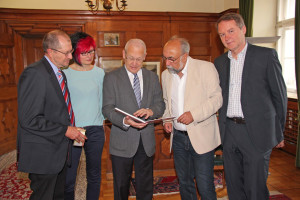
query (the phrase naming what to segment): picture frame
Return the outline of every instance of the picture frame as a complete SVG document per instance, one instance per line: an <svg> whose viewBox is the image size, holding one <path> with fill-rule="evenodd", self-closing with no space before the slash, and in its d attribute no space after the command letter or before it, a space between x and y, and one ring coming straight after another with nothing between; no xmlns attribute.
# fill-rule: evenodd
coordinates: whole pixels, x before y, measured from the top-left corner
<svg viewBox="0 0 300 200"><path fill-rule="evenodd" d="M104 33L104 46L120 46L120 34L118 33Z"/></svg>
<svg viewBox="0 0 300 200"><path fill-rule="evenodd" d="M103 60L101 57L100 59L100 68L102 68L106 74L107 73L108 73L123 66L123 61L122 59L118 60Z"/></svg>
<svg viewBox="0 0 300 200"><path fill-rule="evenodd" d="M160 62L154 61L156 62L152 62L152 61L150 62L143 62L143 67L144 67L149 70L152 71L158 75L158 76L160 80Z"/></svg>

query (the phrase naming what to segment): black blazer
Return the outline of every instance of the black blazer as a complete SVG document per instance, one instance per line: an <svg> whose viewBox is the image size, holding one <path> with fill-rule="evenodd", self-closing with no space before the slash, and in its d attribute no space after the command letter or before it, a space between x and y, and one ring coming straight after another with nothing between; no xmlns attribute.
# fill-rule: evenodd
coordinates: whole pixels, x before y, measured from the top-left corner
<svg viewBox="0 0 300 200"><path fill-rule="evenodd" d="M241 104L249 136L254 145L260 150L264 152L272 148L283 140L283 134L286 120L287 102L287 95L286 86L283 79L281 65L277 56L277 52L273 49L248 44L242 76L241 97ZM215 61L215 65L219 73L220 85L222 89L223 101L223 105L219 111L219 124L222 143L224 141L226 117L228 104L230 73L230 60L227 52L219 57Z"/></svg>
<svg viewBox="0 0 300 200"><path fill-rule="evenodd" d="M46 58L44 56L41 60L28 66L23 72L20 77L18 85L18 133L17 138L18 160L18 170L29 173L46 174L55 174L61 171L65 163L67 155L67 151L69 140L65 135L67 128L70 123L70 119L65 101L64 100L58 81L54 72Z"/></svg>

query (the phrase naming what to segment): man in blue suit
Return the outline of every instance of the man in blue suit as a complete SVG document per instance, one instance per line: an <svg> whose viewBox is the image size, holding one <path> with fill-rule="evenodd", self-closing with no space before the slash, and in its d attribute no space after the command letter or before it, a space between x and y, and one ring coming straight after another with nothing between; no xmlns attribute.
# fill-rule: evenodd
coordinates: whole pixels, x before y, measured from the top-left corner
<svg viewBox="0 0 300 200"><path fill-rule="evenodd" d="M283 135L285 125L287 106L287 93L285 84L283 79L281 66L275 50L273 49L255 46L248 43L245 38L246 29L243 19L239 14L233 13L229 13L222 16L217 23L218 32L222 42L229 51L219 57L215 61L215 65L218 71L222 90L223 100L223 105L219 111L219 124L222 144L223 144L225 172L228 194L230 200L264 200L269 199L269 192L266 183L267 182L269 161L271 153L273 147L284 147Z"/></svg>

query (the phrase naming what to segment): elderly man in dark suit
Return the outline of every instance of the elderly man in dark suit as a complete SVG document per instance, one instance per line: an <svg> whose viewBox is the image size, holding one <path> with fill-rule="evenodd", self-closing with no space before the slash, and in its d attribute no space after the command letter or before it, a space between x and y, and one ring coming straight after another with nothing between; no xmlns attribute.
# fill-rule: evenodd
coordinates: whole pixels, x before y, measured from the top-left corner
<svg viewBox="0 0 300 200"><path fill-rule="evenodd" d="M158 77L156 74L142 67L142 64L146 56L146 47L144 42L139 39L132 39L127 42L123 51L123 58L126 64L121 68L111 72L105 76L103 86L103 113L105 117L112 122L112 127L110 135L110 139L109 150L111 155L114 183L114 200L123 200L128 199L129 187L133 164L134 162L136 185L137 199L146 200L151 200L153 195L153 156L155 152L155 143L154 124L149 124L136 122L120 113L117 112L113 109L118 108L126 112L145 119L152 118L157 118L162 116L165 108L165 106L162 96L162 92Z"/></svg>
<svg viewBox="0 0 300 200"><path fill-rule="evenodd" d="M86 137L80 133L74 125L74 116L68 92L67 84L63 73L60 68L68 66L70 59L72 59L72 46L69 36L64 32L57 29L46 34L43 40L43 48L45 55L41 60L28 66L23 72L20 77L18 85L18 136L17 140L18 156L18 170L29 173L29 177L31 181L30 186L33 192L30 198L32 200L64 200L64 187L67 158L68 153L68 144L70 144L70 139L79 141L84 143Z"/></svg>
<svg viewBox="0 0 300 200"><path fill-rule="evenodd" d="M269 199L269 192L266 184L268 175L268 170L270 155L273 147L284 147L283 134L285 125L287 106L287 93L285 84L283 79L281 66L275 50L273 49L255 46L248 43L245 38L246 29L243 19L239 14L233 13L229 13L222 16L217 23L219 35L223 44L229 51L219 57L215 60L215 65L219 73L220 83L222 89L223 101L223 105L219 111L219 123L224 155L226 183L230 200L264 200Z"/></svg>

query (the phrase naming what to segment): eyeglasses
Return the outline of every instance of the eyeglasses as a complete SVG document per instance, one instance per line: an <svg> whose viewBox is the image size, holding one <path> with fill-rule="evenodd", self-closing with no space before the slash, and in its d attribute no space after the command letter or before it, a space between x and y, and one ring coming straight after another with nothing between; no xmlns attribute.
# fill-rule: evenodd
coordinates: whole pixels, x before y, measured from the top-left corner
<svg viewBox="0 0 300 200"><path fill-rule="evenodd" d="M172 64L174 62L184 55L183 53L182 56L181 54L178 58L168 57L162 56L162 58L165 62L167 60L171 62Z"/></svg>
<svg viewBox="0 0 300 200"><path fill-rule="evenodd" d="M135 58L130 56L125 58L127 59L131 62L137 61L135 62L140 63L141 63L145 60L142 58Z"/></svg>
<svg viewBox="0 0 300 200"><path fill-rule="evenodd" d="M95 50L91 50L87 52L85 52L79 53L83 56L86 56L91 55L95 53Z"/></svg>
<svg viewBox="0 0 300 200"><path fill-rule="evenodd" d="M53 50L60 53L64 54L65 56L69 56L68 55L73 53L74 51L74 49L70 50L72 51L64 52L60 51L56 49L54 49L50 48Z"/></svg>

